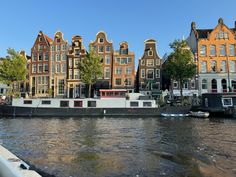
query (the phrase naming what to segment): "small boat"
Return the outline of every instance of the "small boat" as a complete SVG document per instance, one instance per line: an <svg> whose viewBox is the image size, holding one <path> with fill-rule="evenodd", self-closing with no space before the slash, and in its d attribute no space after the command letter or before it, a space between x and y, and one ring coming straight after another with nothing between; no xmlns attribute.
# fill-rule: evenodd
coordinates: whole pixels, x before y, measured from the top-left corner
<svg viewBox="0 0 236 177"><path fill-rule="evenodd" d="M198 112L190 111L190 115L193 117L201 118L205 118L209 117L209 112L197 111Z"/></svg>
<svg viewBox="0 0 236 177"><path fill-rule="evenodd" d="M175 114L165 113L161 113L161 116L166 117L187 117L190 115L188 114L179 114L173 113Z"/></svg>

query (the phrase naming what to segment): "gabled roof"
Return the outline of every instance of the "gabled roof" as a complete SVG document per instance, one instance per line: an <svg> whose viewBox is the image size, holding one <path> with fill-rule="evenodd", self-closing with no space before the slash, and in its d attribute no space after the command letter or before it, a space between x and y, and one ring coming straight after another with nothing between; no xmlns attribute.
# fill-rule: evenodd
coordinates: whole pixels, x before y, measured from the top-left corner
<svg viewBox="0 0 236 177"><path fill-rule="evenodd" d="M52 41L53 43L53 40L49 37L47 35L43 34L49 45Z"/></svg>

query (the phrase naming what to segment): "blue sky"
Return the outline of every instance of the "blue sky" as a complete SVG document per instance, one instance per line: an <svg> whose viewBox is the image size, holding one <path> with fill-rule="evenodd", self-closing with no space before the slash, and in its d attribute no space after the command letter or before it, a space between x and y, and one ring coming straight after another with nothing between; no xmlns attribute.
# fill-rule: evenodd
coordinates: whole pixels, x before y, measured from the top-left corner
<svg viewBox="0 0 236 177"><path fill-rule="evenodd" d="M144 49L144 39L153 38L157 41L157 48L158 52L162 57L166 52L170 52L169 45L174 39L178 39L189 35L191 22L195 20L197 28L213 28L217 25L217 21L219 17L223 18L226 25L233 28L236 17L235 9L236 5L236 0L143 0L75 0L42 0L38 1L34 0L1 0L0 5L0 56L5 56L7 48L11 47L17 50L25 49L28 54L40 29L51 38L58 29L64 33L64 38L71 42L72 35L80 35L84 38L84 43L87 49L90 40L94 40L97 32L101 30L105 31L109 40L112 40L115 48L118 49L120 41L128 41L131 50L135 52L136 56L136 62L141 56Z"/></svg>

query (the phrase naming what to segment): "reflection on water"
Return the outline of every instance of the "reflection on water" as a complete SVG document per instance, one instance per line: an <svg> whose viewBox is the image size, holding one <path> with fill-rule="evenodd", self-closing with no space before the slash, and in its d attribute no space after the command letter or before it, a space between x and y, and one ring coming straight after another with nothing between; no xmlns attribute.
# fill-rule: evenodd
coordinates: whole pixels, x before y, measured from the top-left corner
<svg viewBox="0 0 236 177"><path fill-rule="evenodd" d="M5 147L6 147L17 155L44 171L59 177L74 176L72 177L115 176L165 176L182 177L223 176L227 177L236 176L236 120L226 120L214 121L198 119L189 119L139 118L135 119L125 118L83 118L79 119L69 118L62 119L54 118L47 119L43 118L26 119L22 118L11 119L3 118L0 121L0 139Z"/></svg>

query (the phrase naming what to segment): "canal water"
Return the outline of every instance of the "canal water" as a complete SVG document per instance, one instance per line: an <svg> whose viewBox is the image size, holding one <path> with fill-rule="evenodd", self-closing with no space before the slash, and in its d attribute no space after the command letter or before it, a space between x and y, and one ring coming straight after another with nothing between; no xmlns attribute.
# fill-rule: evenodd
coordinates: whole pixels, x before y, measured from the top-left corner
<svg viewBox="0 0 236 177"><path fill-rule="evenodd" d="M236 177L236 120L228 119L202 120L204 119L182 118L160 118L156 117L144 118L138 118L43 118L0 118L0 140L1 144L20 157L34 165L38 168L57 177L122 177L126 176L135 177L157 177L161 176L174 177Z"/></svg>

